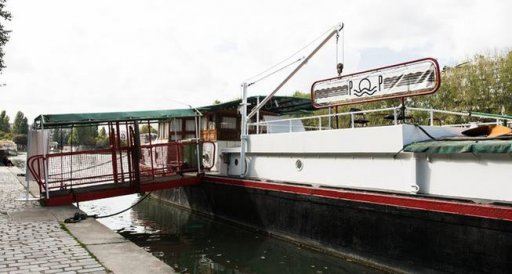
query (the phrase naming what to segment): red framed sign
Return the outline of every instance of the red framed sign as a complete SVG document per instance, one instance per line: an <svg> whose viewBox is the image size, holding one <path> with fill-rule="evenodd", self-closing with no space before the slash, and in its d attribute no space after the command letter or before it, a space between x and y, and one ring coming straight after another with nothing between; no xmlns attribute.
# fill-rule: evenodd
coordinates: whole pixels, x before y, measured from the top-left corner
<svg viewBox="0 0 512 274"><path fill-rule="evenodd" d="M439 89L441 82L439 64L434 58L425 58L417 60L379 68L314 82L311 89L311 97L314 108L324 108L328 107L361 103L395 98L408 97L435 93Z"/></svg>

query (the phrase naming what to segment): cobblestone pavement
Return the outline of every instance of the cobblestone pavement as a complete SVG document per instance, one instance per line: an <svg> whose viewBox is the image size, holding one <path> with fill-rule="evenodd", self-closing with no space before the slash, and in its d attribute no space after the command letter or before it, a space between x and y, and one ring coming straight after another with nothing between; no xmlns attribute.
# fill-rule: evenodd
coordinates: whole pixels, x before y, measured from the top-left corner
<svg viewBox="0 0 512 274"><path fill-rule="evenodd" d="M107 273L104 267L66 231L62 228L58 221L42 208L37 201L24 201L16 199L25 198L25 190L18 180L14 172L14 168L0 167L0 273ZM25 216L33 216L35 212L39 214L37 218L28 218ZM33 213L28 215L25 213Z"/></svg>

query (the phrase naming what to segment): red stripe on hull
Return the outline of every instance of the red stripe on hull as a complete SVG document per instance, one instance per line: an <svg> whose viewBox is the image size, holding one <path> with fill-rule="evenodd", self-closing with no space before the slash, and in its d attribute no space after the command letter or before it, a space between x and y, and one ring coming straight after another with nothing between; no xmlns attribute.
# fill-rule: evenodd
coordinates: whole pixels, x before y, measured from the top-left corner
<svg viewBox="0 0 512 274"><path fill-rule="evenodd" d="M370 193L342 190L337 190L299 186L238 179L223 177L204 176L203 180L214 183L218 183L243 187L307 195L328 198L382 205L413 209L453 214L500 220L512 221L512 207L499 206L487 204L476 204L427 198L420 198L408 197L391 194L384 194Z"/></svg>

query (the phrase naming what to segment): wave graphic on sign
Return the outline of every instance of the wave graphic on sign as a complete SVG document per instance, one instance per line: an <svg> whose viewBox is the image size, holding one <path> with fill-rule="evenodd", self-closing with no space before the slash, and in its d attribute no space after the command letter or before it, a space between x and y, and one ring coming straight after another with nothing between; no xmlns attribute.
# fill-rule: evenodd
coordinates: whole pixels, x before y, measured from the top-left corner
<svg viewBox="0 0 512 274"><path fill-rule="evenodd" d="M358 97L365 95L371 96L372 95L377 91L377 86L373 86L375 87L371 88L371 82L369 79L365 78L359 82L359 90L354 90L354 92L353 94Z"/></svg>

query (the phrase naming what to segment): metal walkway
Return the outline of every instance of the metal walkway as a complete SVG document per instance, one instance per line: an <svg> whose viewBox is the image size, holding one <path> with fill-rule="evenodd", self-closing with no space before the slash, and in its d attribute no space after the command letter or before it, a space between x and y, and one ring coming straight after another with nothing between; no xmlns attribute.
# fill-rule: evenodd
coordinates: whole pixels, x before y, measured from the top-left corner
<svg viewBox="0 0 512 274"><path fill-rule="evenodd" d="M209 168L197 163L202 161L197 157L198 149L200 155L203 142L195 141L138 145L130 141L123 145L111 145L110 149L76 151L33 156L28 159L28 167L33 177L39 186L42 202L48 206L54 206L130 194L159 190L194 184L199 182L204 170Z"/></svg>
<svg viewBox="0 0 512 274"><path fill-rule="evenodd" d="M173 188L198 183L203 173L215 165L203 166L203 146L212 145L215 152L215 145L211 142L200 141L201 112L193 109L165 110L124 112L58 114L45 114L37 117L29 132L28 152L30 156L27 160L27 167L34 180L38 183L42 202L48 206L53 206L130 194ZM174 121L183 118L173 127L159 127L160 123L164 125ZM178 139L176 133L180 129L187 134ZM157 128L163 131L158 133Z"/></svg>

